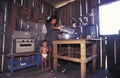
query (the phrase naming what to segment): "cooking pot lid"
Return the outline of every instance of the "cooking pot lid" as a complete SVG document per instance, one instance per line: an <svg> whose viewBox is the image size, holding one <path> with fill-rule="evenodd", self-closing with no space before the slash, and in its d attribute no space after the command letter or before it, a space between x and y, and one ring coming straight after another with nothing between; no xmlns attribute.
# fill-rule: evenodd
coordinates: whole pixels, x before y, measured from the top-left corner
<svg viewBox="0 0 120 78"><path fill-rule="evenodd" d="M70 27L64 27L59 30L62 32L69 33L70 34L74 34L75 30L74 28Z"/></svg>

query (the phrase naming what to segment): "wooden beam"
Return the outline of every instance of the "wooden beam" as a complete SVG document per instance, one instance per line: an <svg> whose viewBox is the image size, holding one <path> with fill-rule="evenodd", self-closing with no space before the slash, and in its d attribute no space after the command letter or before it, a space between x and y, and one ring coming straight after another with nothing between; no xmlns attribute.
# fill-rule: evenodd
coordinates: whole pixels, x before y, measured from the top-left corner
<svg viewBox="0 0 120 78"><path fill-rule="evenodd" d="M98 55L94 55L89 57L86 59L86 62L88 62L96 58L97 56Z"/></svg>
<svg viewBox="0 0 120 78"><path fill-rule="evenodd" d="M71 52L71 54L81 55L80 54L82 53L78 52ZM86 53L86 55L92 56L92 54L90 53Z"/></svg>
<svg viewBox="0 0 120 78"><path fill-rule="evenodd" d="M79 44L83 42L84 41L86 40L81 40L83 39L79 40L59 40L53 41L53 44L75 44L73 43Z"/></svg>
<svg viewBox="0 0 120 78"><path fill-rule="evenodd" d="M81 61L82 63L82 60L78 58L74 58L66 56L62 56L58 55L53 57L56 58L67 60L80 63Z"/></svg>

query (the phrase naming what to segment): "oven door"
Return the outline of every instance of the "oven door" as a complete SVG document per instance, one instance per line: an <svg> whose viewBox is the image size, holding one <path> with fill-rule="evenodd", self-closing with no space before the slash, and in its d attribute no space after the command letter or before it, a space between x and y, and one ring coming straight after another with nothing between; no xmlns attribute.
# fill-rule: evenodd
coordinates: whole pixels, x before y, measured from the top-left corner
<svg viewBox="0 0 120 78"><path fill-rule="evenodd" d="M33 39L16 39L16 53L29 52L34 52L35 45L33 44L35 44Z"/></svg>

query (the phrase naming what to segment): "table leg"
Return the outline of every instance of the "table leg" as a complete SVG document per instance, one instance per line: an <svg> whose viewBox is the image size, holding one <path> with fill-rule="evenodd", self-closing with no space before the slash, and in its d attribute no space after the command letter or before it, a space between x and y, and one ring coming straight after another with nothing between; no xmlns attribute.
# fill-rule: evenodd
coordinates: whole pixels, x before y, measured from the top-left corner
<svg viewBox="0 0 120 78"><path fill-rule="evenodd" d="M92 69L94 73L96 70L96 59L95 57L92 61ZM96 52L97 46L98 45L94 44L92 46L92 55L96 55Z"/></svg>
<svg viewBox="0 0 120 78"><path fill-rule="evenodd" d="M54 58L53 60L53 64L54 64L53 68L56 72L58 64L57 58Z"/></svg>
<svg viewBox="0 0 120 78"><path fill-rule="evenodd" d="M96 70L96 58L92 60L92 71L95 72Z"/></svg>
<svg viewBox="0 0 120 78"><path fill-rule="evenodd" d="M68 47L68 56L71 57L71 48L69 44Z"/></svg>
<svg viewBox="0 0 120 78"><path fill-rule="evenodd" d="M56 55L57 57L57 44L53 43L53 48L54 46L53 51L53 69L56 71L57 70L58 62Z"/></svg>
<svg viewBox="0 0 120 78"><path fill-rule="evenodd" d="M86 78L86 63L81 63L81 69L80 67L81 73L81 78Z"/></svg>
<svg viewBox="0 0 120 78"><path fill-rule="evenodd" d="M81 66L81 78L86 78L86 42L84 41L82 41L80 49L81 53L81 61L82 59Z"/></svg>

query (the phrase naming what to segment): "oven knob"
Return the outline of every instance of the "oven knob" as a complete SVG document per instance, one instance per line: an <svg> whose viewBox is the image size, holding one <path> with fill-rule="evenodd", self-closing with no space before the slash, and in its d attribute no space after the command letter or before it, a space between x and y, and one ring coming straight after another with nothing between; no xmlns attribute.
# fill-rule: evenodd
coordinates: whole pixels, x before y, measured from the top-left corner
<svg viewBox="0 0 120 78"><path fill-rule="evenodd" d="M32 39L31 42L33 42Z"/></svg>
<svg viewBox="0 0 120 78"><path fill-rule="evenodd" d="M23 39L22 42L25 42Z"/></svg>
<svg viewBox="0 0 120 78"><path fill-rule="evenodd" d="M29 40L26 41L29 42Z"/></svg>

